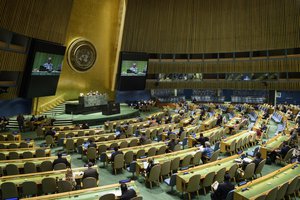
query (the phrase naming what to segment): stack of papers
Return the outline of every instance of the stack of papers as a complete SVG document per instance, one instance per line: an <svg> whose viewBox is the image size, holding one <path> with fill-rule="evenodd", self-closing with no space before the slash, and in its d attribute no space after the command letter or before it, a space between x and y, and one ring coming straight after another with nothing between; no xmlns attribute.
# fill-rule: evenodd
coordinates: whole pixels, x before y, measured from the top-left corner
<svg viewBox="0 0 300 200"><path fill-rule="evenodd" d="M252 159L246 157L246 158L243 159L244 162L251 163L252 161Z"/></svg>

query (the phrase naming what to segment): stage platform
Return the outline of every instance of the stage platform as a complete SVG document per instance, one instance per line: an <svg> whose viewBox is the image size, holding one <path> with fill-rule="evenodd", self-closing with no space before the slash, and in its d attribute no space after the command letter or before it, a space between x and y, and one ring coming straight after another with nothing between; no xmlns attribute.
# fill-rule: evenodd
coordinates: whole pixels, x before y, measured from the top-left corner
<svg viewBox="0 0 300 200"><path fill-rule="evenodd" d="M129 118L136 117L140 115L140 114L139 110L134 109L130 107L126 104L120 104L120 112L119 114L109 115L103 115L102 112L98 112L89 114L57 114L53 117L58 121L72 121L73 124L79 124L86 123L86 122L90 125L98 125L102 124L106 121L111 120L115 120Z"/></svg>

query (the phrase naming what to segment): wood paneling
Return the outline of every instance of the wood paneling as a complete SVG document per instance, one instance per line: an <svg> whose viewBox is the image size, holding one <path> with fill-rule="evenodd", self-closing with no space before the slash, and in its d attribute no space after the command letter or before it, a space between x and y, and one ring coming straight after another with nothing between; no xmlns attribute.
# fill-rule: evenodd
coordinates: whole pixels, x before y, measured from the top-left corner
<svg viewBox="0 0 300 200"><path fill-rule="evenodd" d="M26 63L27 55L25 54L9 51L1 51L0 49L0 71L24 71L24 68Z"/></svg>
<svg viewBox="0 0 300 200"><path fill-rule="evenodd" d="M0 0L0 11L1 15L0 22L0 27L11 31L31 37L45 40L63 44L65 41L66 31L72 7L73 0Z"/></svg>
<svg viewBox="0 0 300 200"><path fill-rule="evenodd" d="M291 48L300 46L300 4L298 0L208 0L128 0L123 41L122 50L127 51L131 51L155 53L190 53L213 52L235 52L240 51Z"/></svg>

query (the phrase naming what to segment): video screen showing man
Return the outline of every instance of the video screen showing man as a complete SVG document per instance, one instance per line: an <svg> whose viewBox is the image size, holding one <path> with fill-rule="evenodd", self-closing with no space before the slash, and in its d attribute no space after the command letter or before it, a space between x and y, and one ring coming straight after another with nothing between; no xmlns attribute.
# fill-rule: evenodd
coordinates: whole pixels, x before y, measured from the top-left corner
<svg viewBox="0 0 300 200"><path fill-rule="evenodd" d="M147 68L147 61L130 61L124 60L122 61L121 72L121 76L146 76Z"/></svg>
<svg viewBox="0 0 300 200"><path fill-rule="evenodd" d="M35 54L33 66L32 71L32 75L59 75L61 71L63 59L63 55L60 55L42 52L36 52Z"/></svg>

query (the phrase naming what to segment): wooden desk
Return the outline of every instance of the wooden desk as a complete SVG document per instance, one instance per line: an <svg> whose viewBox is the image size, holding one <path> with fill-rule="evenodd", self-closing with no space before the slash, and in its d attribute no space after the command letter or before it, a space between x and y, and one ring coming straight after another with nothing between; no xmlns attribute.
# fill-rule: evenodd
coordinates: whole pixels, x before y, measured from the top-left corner
<svg viewBox="0 0 300 200"><path fill-rule="evenodd" d="M8 141L0 141L0 144L2 144L6 147L4 148L9 148L7 147L11 144L15 144L19 147L22 142L26 143L30 146L28 147L35 147L35 142L32 140L28 142L27 141L23 141L21 140L20 142Z"/></svg>
<svg viewBox="0 0 300 200"><path fill-rule="evenodd" d="M173 152L160 155L152 156L151 157L155 161L153 162L162 164L167 161L170 161L177 157L180 157L180 160L183 160L184 157L189 154L194 156L198 149L199 148L193 147L195 148L191 148L183 150ZM146 164L149 157L145 158L147 159L137 159L136 164L137 164L136 173L139 174L145 170L145 166L144 164L146 161Z"/></svg>
<svg viewBox="0 0 300 200"><path fill-rule="evenodd" d="M13 135L14 137L14 141L19 142L21 142L21 134L17 133L19 134L14 134L10 132L4 132L6 133L1 133L0 135L4 136L6 140L8 140L7 137L9 135ZM11 141L10 141L8 142L13 142Z"/></svg>
<svg viewBox="0 0 300 200"><path fill-rule="evenodd" d="M235 159L236 159L240 156L238 155L234 155L229 157L202 165L197 166L183 171L178 171L176 179L176 187L178 191L183 192L185 191L185 187L189 180L192 176L197 174L201 175L201 179L204 179L206 175L207 174L211 172L215 172L215 173L219 170L225 167L227 172L235 163L236 165Z"/></svg>
<svg viewBox="0 0 300 200"><path fill-rule="evenodd" d="M96 146L97 144L97 148L101 145L106 145L108 149L112 143L117 143L119 147L120 144L122 144L120 143L125 141L129 143L128 144L133 140L137 139L139 144L139 137L129 137L131 138L120 139L107 141L99 142L95 142Z"/></svg>
<svg viewBox="0 0 300 200"><path fill-rule="evenodd" d="M106 139L110 136L114 136L114 140L116 137L116 133L105 133L97 135L84 136L80 136L69 138L64 138L64 145L68 139L72 139L74 141L75 147L78 139L83 139L84 141L88 141L90 137L91 138L94 138L96 143L100 138L104 138Z"/></svg>
<svg viewBox="0 0 300 200"><path fill-rule="evenodd" d="M278 187L288 182L290 183L295 177L299 177L300 173L300 166L295 167L295 165L299 165L300 164L292 163L280 169L261 177L250 182L242 186L236 188L234 192L234 199L237 200L253 200L257 198L257 197L267 193L276 187ZM247 188L247 190L243 191L242 190L243 188Z"/></svg>
<svg viewBox="0 0 300 200"><path fill-rule="evenodd" d="M132 151L134 155L136 155L138 151L144 149L146 153L148 152L150 148L155 147L157 148L157 150L162 146L166 146L166 143L164 142L152 142L154 143L143 145L137 146L125 148L120 149L119 151L122 151L123 153L124 154L128 152L128 151ZM114 151L113 150L110 150L106 151L106 154L109 161L111 157L111 156Z"/></svg>
<svg viewBox="0 0 300 200"><path fill-rule="evenodd" d="M29 198L25 198L22 200L68 200L72 199L89 200L99 200L100 197L106 194L111 193L115 194L117 197L121 196L120 184L111 184L113 185L108 185L97 187L72 191L70 192L59 193L57 194L46 195L35 197ZM135 181L130 181L132 182L126 183L129 188L133 188L136 192L138 196L139 195L139 191L137 187L134 182Z"/></svg>
<svg viewBox="0 0 300 200"><path fill-rule="evenodd" d="M4 154L7 158L10 152L15 152L19 154L19 156L23 156L21 155L25 152L30 152L34 155L32 156L35 156L36 150L39 149L44 149L45 151L46 156L50 156L51 154L51 149L49 148L22 148L18 149L0 149L0 153Z"/></svg>
<svg viewBox="0 0 300 200"><path fill-rule="evenodd" d="M263 159L266 159L267 157L268 152L271 152L280 147L284 141L286 141L290 140L291 136L290 135L286 135L278 134L278 135L268 140L265 144L261 146L260 150Z"/></svg>
<svg viewBox="0 0 300 200"><path fill-rule="evenodd" d="M21 184L27 181L32 181L38 184L42 184L41 183L44 178L54 178L59 180L63 179L64 180L66 175L67 169L63 169L65 170L57 170L53 171L41 172L34 173L24 174L9 176L1 177L0 180L0 185L5 182L12 182L16 184L19 188L21 185ZM72 168L72 171L75 179L81 179L83 175L84 171L89 167L82 167L78 168ZM91 167L95 169L99 172L99 168L100 167L96 166Z"/></svg>
<svg viewBox="0 0 300 200"><path fill-rule="evenodd" d="M75 127L75 125L62 125L58 126L46 126L42 127L45 129L43 130L48 130L52 128L56 131L66 131L73 130ZM64 130L67 128L69 130Z"/></svg>
<svg viewBox="0 0 300 200"><path fill-rule="evenodd" d="M10 160L6 160L0 161L0 167L3 169L5 169L6 165L10 164L14 164L15 165L19 168L24 168L24 164L27 162L33 162L37 167L44 161L49 161L53 162L57 157L58 156L52 156L50 157L46 157L34 158L22 159ZM71 156L69 155L67 156L63 156L68 159L67 160L71 163Z"/></svg>
<svg viewBox="0 0 300 200"><path fill-rule="evenodd" d="M136 118L123 119L119 120L107 121L104 123L106 129L111 126L115 128L116 125L121 125L125 123L135 123L139 121L139 118L134 117Z"/></svg>
<svg viewBox="0 0 300 200"><path fill-rule="evenodd" d="M236 124L236 121L240 121L238 122L240 123L242 119L241 117L233 117L232 119L225 124L225 126L231 129L233 129L235 124Z"/></svg>
<svg viewBox="0 0 300 200"><path fill-rule="evenodd" d="M196 141L200 136L201 132L203 135L203 136L208 138L211 139L211 136L217 132L222 131L224 131L224 129L225 128L217 126L219 127L215 127L211 129L205 130L207 131L197 132L195 135L195 137L191 135L188 136L188 146L191 147L195 145L193 144L197 142ZM223 132L222 135L224 134Z"/></svg>
<svg viewBox="0 0 300 200"><path fill-rule="evenodd" d="M84 135L88 135L90 131L95 131L96 136L97 135L99 134L103 134L105 132L103 128L89 128L91 129L86 129L70 130L58 131L56 132L54 137L56 138L59 134L59 133L63 133L67 135L67 134L72 132L73 133L75 137L78 136L79 132L83 131L84 133Z"/></svg>
<svg viewBox="0 0 300 200"><path fill-rule="evenodd" d="M211 125L217 121L217 118L213 116L214 117L211 117L203 121L202 123L204 126L205 130L209 129L211 127L212 129Z"/></svg>
<svg viewBox="0 0 300 200"><path fill-rule="evenodd" d="M258 117L258 118L252 128L253 132L254 131L260 130L261 126L264 121L262 118L263 117Z"/></svg>
<svg viewBox="0 0 300 200"><path fill-rule="evenodd" d="M243 131L242 131L236 134L221 140L220 148L221 152L225 153L226 151L227 153L226 148L230 146L233 141L236 140L236 142L240 139L242 139L243 141L244 138L249 136L250 135L255 135L256 137L256 132L254 131L245 130Z"/></svg>
<svg viewBox="0 0 300 200"><path fill-rule="evenodd" d="M190 124L192 125L190 125L183 127L184 131L187 133L187 137L191 132L198 132L199 127L200 126L196 124L194 125ZM162 133L162 140L167 140L168 138L168 130ZM177 128L171 131L174 132L172 133L178 134L180 129L181 128Z"/></svg>

